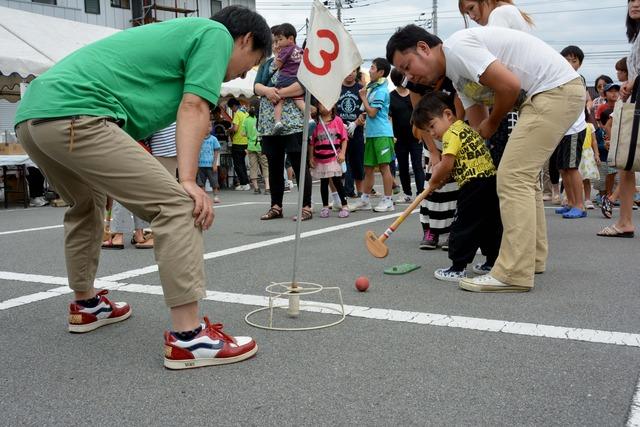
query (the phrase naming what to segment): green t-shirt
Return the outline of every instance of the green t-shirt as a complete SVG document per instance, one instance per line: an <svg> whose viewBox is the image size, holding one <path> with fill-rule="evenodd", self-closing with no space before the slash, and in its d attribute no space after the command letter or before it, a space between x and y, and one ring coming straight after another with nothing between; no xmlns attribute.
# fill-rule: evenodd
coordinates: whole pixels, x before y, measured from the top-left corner
<svg viewBox="0 0 640 427"><path fill-rule="evenodd" d="M247 145L248 143L247 137L244 132L243 124L245 120L248 116L247 112L239 108L235 113L233 117L232 124L237 126L237 131L233 134L232 139L232 145Z"/></svg>
<svg viewBox="0 0 640 427"><path fill-rule="evenodd" d="M261 146L258 140L258 134L256 126L257 121L256 117L247 116L243 123L243 129L248 141L247 150L257 152L261 152Z"/></svg>
<svg viewBox="0 0 640 427"><path fill-rule="evenodd" d="M180 18L133 28L120 32L75 51L32 82L20 104L15 119L16 124L29 119L59 117L75 115L107 116L123 121L123 128L133 139L140 140L169 125L175 121L178 107L184 93L190 93L200 96L213 105L217 103L229 60L232 53L234 41L227 29L220 23L204 18Z"/></svg>

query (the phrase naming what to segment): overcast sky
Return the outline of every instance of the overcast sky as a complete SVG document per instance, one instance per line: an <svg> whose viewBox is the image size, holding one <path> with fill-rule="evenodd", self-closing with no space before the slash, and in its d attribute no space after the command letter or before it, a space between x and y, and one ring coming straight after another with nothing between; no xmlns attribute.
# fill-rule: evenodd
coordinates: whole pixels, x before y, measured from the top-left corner
<svg viewBox="0 0 640 427"><path fill-rule="evenodd" d="M606 74L616 80L614 63L628 54L631 45L626 41L625 24L627 1L623 0L515 0L516 5L522 10L530 14L535 22L533 33L559 51L564 47L571 44L581 47L585 54L583 66L579 71L591 86L598 75ZM387 40L397 27L411 23L424 24L431 18L433 0L342 0L345 7L342 11L342 19L357 44L363 58L370 59L380 56L384 57ZM256 0L256 8L267 20L270 25L289 22L299 29L304 27L305 19L309 17L312 0ZM438 0L438 34L443 40L456 31L464 28L464 22L457 8L458 0ZM300 45L304 36L304 30L300 30L303 36L298 40ZM332 7L332 13L336 14L336 10ZM331 0L330 7L336 4Z"/></svg>

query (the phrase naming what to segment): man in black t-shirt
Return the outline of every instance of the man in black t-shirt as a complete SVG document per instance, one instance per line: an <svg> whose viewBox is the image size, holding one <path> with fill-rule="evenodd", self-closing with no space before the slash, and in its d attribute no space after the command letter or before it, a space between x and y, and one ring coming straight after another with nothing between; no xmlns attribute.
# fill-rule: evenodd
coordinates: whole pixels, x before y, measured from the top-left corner
<svg viewBox="0 0 640 427"><path fill-rule="evenodd" d="M362 102L359 95L362 86L356 81L356 77L358 70L356 69L344 79L340 96L336 105L337 112L347 127L349 136L346 159L347 163L347 172L345 175L345 191L348 197L358 197L362 191L362 181L364 178L364 134L363 129L364 121L361 108Z"/></svg>

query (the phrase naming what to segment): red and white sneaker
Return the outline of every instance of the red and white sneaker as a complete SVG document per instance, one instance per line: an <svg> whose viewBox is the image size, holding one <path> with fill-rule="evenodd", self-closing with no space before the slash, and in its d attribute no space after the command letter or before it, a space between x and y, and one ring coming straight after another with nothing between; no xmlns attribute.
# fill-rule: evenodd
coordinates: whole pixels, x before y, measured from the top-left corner
<svg viewBox="0 0 640 427"><path fill-rule="evenodd" d="M185 341L178 340L170 331L165 331L165 353L164 366L169 369L185 369L239 362L251 357L259 350L256 342L250 337L234 337L223 333L223 324L211 324L205 315L201 333L191 340Z"/></svg>
<svg viewBox="0 0 640 427"><path fill-rule="evenodd" d="M78 333L88 332L109 324L116 323L125 320L131 316L131 307L126 302L111 302L106 296L109 290L101 290L95 295L100 297L99 303L94 307L85 307L74 302L71 303L69 307L68 328L69 332Z"/></svg>

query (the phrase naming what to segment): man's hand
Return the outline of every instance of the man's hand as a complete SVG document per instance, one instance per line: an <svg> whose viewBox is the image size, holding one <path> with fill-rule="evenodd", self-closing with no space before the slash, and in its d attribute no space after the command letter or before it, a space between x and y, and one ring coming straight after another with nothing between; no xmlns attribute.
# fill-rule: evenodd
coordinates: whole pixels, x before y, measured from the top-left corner
<svg viewBox="0 0 640 427"><path fill-rule="evenodd" d="M194 203L193 217L195 218L194 225L204 231L210 228L214 219L214 213L211 199L209 197L205 191L199 187L197 185L194 181L186 181L180 183L189 196L193 199Z"/></svg>
<svg viewBox="0 0 640 427"><path fill-rule="evenodd" d="M499 122L498 124L493 123L490 117L483 120L478 127L477 131L485 140L491 137L497 130L499 126Z"/></svg>

